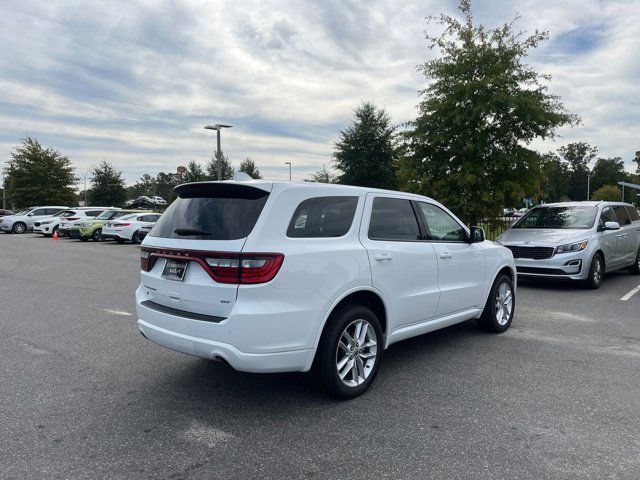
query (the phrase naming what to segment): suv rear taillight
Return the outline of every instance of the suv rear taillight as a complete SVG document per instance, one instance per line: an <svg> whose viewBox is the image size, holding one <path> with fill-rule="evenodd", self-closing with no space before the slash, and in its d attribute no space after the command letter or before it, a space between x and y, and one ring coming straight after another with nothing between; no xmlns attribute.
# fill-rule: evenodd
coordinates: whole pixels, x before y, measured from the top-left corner
<svg viewBox="0 0 640 480"><path fill-rule="evenodd" d="M113 227L127 227L131 225L130 223L115 223L114 222Z"/></svg>
<svg viewBox="0 0 640 480"><path fill-rule="evenodd" d="M179 250L160 249L145 247L141 249L141 270L150 271L159 257L198 262L216 283L239 284L257 284L271 281L277 274L284 260L284 255L279 253L249 253L231 254L224 252L214 252Z"/></svg>
<svg viewBox="0 0 640 480"><path fill-rule="evenodd" d="M81 217L68 217L70 218L65 218L64 221L74 221L79 219Z"/></svg>

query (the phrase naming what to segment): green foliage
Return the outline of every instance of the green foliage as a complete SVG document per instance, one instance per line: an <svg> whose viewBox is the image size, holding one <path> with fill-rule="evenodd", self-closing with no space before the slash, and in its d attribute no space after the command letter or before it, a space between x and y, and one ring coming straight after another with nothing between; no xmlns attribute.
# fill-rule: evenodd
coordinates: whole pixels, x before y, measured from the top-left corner
<svg viewBox="0 0 640 480"><path fill-rule="evenodd" d="M103 161L91 169L91 192L90 201L93 205L108 206L119 206L123 204L126 199L126 190L122 172L117 170L108 161Z"/></svg>
<svg viewBox="0 0 640 480"><path fill-rule="evenodd" d="M180 179L180 175L176 173L169 173L159 172L156 177L156 195L160 196L165 199L168 203L172 202L176 197L176 196L173 190L181 181Z"/></svg>
<svg viewBox="0 0 640 480"><path fill-rule="evenodd" d="M569 167L567 163L562 161L557 155L550 153L542 157L541 164L542 179L541 184L541 196L547 203L554 202L564 201L569 198L571 185Z"/></svg>
<svg viewBox="0 0 640 480"><path fill-rule="evenodd" d="M383 108L377 108L372 102L365 102L354 109L355 119L351 125L341 132L341 137L335 145L334 159L334 166L338 170L337 183L360 186L393 189L397 187L394 141L394 129L391 125L391 118Z"/></svg>
<svg viewBox="0 0 640 480"><path fill-rule="evenodd" d="M637 164L636 169L636 174L640 175L640 151L636 151L635 154L633 161L634 162Z"/></svg>
<svg viewBox="0 0 640 480"><path fill-rule="evenodd" d="M591 181L591 190L595 191L606 185L617 185L617 182L629 180L629 176L625 170L623 160L619 157L613 157L611 158L600 158L597 160L592 172Z"/></svg>
<svg viewBox="0 0 640 480"><path fill-rule="evenodd" d="M74 185L77 180L70 159L51 148L45 148L34 138L27 136L22 140L21 144L13 149L8 165L5 171L6 176L5 180L7 203L18 209L33 205L67 205L71 206L76 204L76 197Z"/></svg>
<svg viewBox="0 0 640 480"><path fill-rule="evenodd" d="M544 83L550 77L539 74L523 62L529 52L548 38L548 33L535 31L531 36L513 32L511 23L490 30L474 25L469 0L461 0L458 6L464 17L463 21L444 14L434 20L444 27L443 35L437 37L427 36L430 47L439 49L441 56L418 67L430 83L421 93L423 99L418 106L420 114L406 134L406 152L401 169L404 179L411 179L411 189L431 196L443 202L467 222L473 223L482 218L496 218L503 206L519 204L522 196L536 195L540 187L540 154L526 147L536 138L554 138L556 129L563 125L577 123L578 119L566 111L557 96L550 93Z"/></svg>
<svg viewBox="0 0 640 480"><path fill-rule="evenodd" d="M198 182L208 180L207 175L202 167L194 160L193 160L188 163L186 167L186 171L182 174L181 183Z"/></svg>
<svg viewBox="0 0 640 480"><path fill-rule="evenodd" d="M584 142L575 142L562 147L558 151L559 155L567 162L569 168L570 180L570 186L569 197L575 201L586 200L587 191L588 175L590 171L588 166L597 154L597 147L592 146Z"/></svg>
<svg viewBox="0 0 640 480"><path fill-rule="evenodd" d="M620 201L621 197L621 190L617 186L613 185L606 185L601 187L592 194L592 200L597 201Z"/></svg>
<svg viewBox="0 0 640 480"><path fill-rule="evenodd" d="M143 174L140 178L134 185L127 187L127 196L132 199L142 195L147 196L152 196L156 195L156 178L149 174Z"/></svg>
<svg viewBox="0 0 640 480"><path fill-rule="evenodd" d="M251 158L247 157L246 159L241 162L238 171L243 172L250 176L251 178L256 179L262 179L260 172L255 163Z"/></svg>
<svg viewBox="0 0 640 480"><path fill-rule="evenodd" d="M323 165L321 170L316 171L312 174L310 179L304 180L308 182L325 183L336 183L336 176L331 172L327 169L325 165Z"/></svg>
<svg viewBox="0 0 640 480"><path fill-rule="evenodd" d="M215 155L207 164L206 169L206 175L208 180L218 180L217 171L217 164L219 158L221 162L221 172L222 176L221 180L232 180L234 175L234 169L228 157L221 151L219 155L217 151Z"/></svg>

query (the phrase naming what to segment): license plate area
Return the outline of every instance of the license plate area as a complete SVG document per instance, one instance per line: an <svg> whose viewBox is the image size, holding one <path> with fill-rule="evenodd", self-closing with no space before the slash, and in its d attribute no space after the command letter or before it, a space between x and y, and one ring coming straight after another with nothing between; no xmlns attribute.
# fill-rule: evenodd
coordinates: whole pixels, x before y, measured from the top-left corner
<svg viewBox="0 0 640 480"><path fill-rule="evenodd" d="M171 259L167 259L166 263L163 270L162 275L161 273L162 278L174 281L182 281L184 278L187 269L188 263L187 261L177 260Z"/></svg>

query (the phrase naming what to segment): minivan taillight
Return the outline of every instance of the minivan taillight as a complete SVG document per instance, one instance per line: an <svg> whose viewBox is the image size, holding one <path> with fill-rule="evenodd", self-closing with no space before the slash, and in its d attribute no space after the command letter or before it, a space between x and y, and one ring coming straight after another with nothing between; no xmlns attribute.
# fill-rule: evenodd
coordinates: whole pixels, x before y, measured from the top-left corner
<svg viewBox="0 0 640 480"><path fill-rule="evenodd" d="M150 271L158 258L171 258L180 260L193 261L199 263L212 279L218 283L237 284L257 284L271 281L277 274L284 260L284 255L279 253L249 253L231 254L224 252L214 252L177 250L143 247L141 251L141 270Z"/></svg>

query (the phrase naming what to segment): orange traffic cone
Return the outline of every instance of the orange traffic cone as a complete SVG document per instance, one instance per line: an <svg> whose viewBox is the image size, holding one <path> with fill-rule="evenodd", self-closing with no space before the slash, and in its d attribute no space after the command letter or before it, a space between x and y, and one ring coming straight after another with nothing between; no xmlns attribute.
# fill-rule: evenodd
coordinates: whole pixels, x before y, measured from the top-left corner
<svg viewBox="0 0 640 480"><path fill-rule="evenodd" d="M57 241L58 239L59 241L59 238L57 230L55 230L53 236L53 240Z"/></svg>

